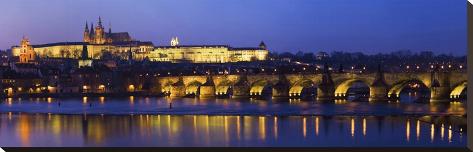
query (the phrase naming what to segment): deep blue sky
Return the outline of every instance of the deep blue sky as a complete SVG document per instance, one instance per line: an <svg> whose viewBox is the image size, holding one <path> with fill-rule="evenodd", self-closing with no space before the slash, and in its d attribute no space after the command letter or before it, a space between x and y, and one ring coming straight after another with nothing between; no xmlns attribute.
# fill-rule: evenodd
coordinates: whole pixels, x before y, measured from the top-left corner
<svg viewBox="0 0 473 152"><path fill-rule="evenodd" d="M107 29L110 21L114 32L128 31L135 39L151 41L156 45L168 45L171 37L178 36L181 44L226 44L238 47L250 47L257 46L262 39L271 50L279 52L288 51L292 52L301 51L362 51L368 53L387 52L405 49L416 51L424 51L429 50L439 53L452 53L456 55L466 55L466 0L46 0L0 0L0 49L5 49L18 44L23 35L28 36L33 44L69 41L81 41L85 21L93 21L96 25L97 17L101 15Z"/></svg>

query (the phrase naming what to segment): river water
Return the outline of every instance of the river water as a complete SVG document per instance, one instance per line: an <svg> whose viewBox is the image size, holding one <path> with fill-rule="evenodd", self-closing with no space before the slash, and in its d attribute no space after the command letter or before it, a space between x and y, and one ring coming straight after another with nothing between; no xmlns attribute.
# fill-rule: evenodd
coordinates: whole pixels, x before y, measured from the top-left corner
<svg viewBox="0 0 473 152"><path fill-rule="evenodd" d="M323 103L312 101L289 100L285 101L266 100L208 99L186 98L178 99L130 96L126 98L92 97L63 99L46 98L6 98L0 105L0 146L153 146L255 146L259 147L276 146L326 147L337 146L381 147L388 146L449 147L466 147L466 133L458 126L447 124L430 124L419 117L428 117L459 116L465 114L466 105L460 102L441 104L405 102L385 102L381 103L355 102L340 100L330 103Z"/></svg>

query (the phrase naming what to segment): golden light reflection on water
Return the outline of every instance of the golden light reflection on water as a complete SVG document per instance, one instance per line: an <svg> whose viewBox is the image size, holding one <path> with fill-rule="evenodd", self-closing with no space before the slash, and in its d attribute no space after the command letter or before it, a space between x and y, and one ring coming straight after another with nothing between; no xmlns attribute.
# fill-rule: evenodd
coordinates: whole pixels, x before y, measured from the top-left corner
<svg viewBox="0 0 473 152"><path fill-rule="evenodd" d="M273 127L275 140L276 139L278 138L278 119L276 115L274 118Z"/></svg>
<svg viewBox="0 0 473 152"><path fill-rule="evenodd" d="M351 136L354 137L355 133L355 123L354 118L351 118Z"/></svg>
<svg viewBox="0 0 473 152"><path fill-rule="evenodd" d="M336 105L337 104L346 104L347 102L347 100L343 99L338 99L334 101Z"/></svg>
<svg viewBox="0 0 473 152"><path fill-rule="evenodd" d="M264 116L260 116L259 119L259 131L260 139L265 140L266 138L266 129L265 122L265 118Z"/></svg>
<svg viewBox="0 0 473 152"><path fill-rule="evenodd" d="M366 118L363 118L363 122L362 126L363 128L362 127L363 131L363 136L366 136Z"/></svg>
<svg viewBox="0 0 473 152"><path fill-rule="evenodd" d="M168 136L171 137L172 136L171 127L171 115L167 115L167 120L166 118L167 122L167 124L168 130L167 128L168 132Z"/></svg>
<svg viewBox="0 0 473 152"><path fill-rule="evenodd" d="M193 117L193 125L194 133L198 134L197 133L197 117L195 114ZM158 114L158 116L159 116L159 115Z"/></svg>
<svg viewBox="0 0 473 152"><path fill-rule="evenodd" d="M451 126L449 126L448 133L448 142L451 143L452 141L452 130Z"/></svg>
<svg viewBox="0 0 473 152"><path fill-rule="evenodd" d="M327 128L322 131L331 136L339 136L342 140L353 139L356 133L361 133L365 136L378 133L376 131L367 133L367 128L374 129L377 127L367 122L373 119L369 117L343 117L339 119L328 119L322 123L320 122L321 116L307 117L278 117L274 116L272 121L268 122L265 120L272 117L266 116L220 116L198 115L173 116L169 115L140 115L134 116L88 115L80 115L66 116L50 114L36 114L32 115L24 114L17 117L13 114L9 113L9 119L14 119L11 121L6 121L2 122L2 126L10 126L7 124L17 124L16 134L21 145L34 145L36 136L43 135L50 138L51 142L61 142L72 135L76 138L75 142L83 142L88 145L99 145L111 142L117 140L127 140L126 137L133 137L134 140L142 140L147 139L149 143L164 142L169 142L169 144L178 144L182 142L199 143L203 145L211 145L216 143L223 146L230 146L236 143L253 142L267 142L270 136L270 141L291 140L309 141L315 139L326 140L327 136L319 136L320 130L320 125L327 124ZM405 133L406 137L400 136L398 140L405 142L410 140L410 120L402 119L401 122L406 121L406 129L403 128L403 123L398 124L394 129L399 130L388 137L396 137ZM431 130L430 135L430 141L433 143L439 136L435 137L435 126L421 125L421 121L416 121L416 136L419 141L422 129ZM454 126L448 126L448 141L444 139L444 142L455 142L459 137L450 129ZM345 126L350 125L350 132L342 131L335 129L338 123L339 120ZM243 138L240 137L242 124L244 128ZM397 121L400 119L387 119L386 121ZM383 130L383 134L387 133L391 129ZM357 140L364 140L368 138L357 138ZM5 113L2 117L6 120ZM314 136L310 130L314 130ZM429 141L429 137L423 140ZM82 119L86 117L90 117L87 119ZM290 139L286 138L290 135Z"/></svg>
<svg viewBox="0 0 473 152"><path fill-rule="evenodd" d="M10 107L12 105L13 99L14 98L7 98L7 103Z"/></svg>
<svg viewBox="0 0 473 152"><path fill-rule="evenodd" d="M433 124L431 124L431 143L433 143L435 134L435 125Z"/></svg>
<svg viewBox="0 0 473 152"><path fill-rule="evenodd" d="M247 116L243 116L243 134L244 140L250 139L252 134L251 131L252 127L253 129L252 125L252 121L251 118L253 117Z"/></svg>
<svg viewBox="0 0 473 152"><path fill-rule="evenodd" d="M100 104L104 104L105 102L105 97L101 96L100 98L99 96L99 100Z"/></svg>
<svg viewBox="0 0 473 152"><path fill-rule="evenodd" d="M229 134L228 121L227 116L224 116L224 132L225 142L227 145L230 137L229 136Z"/></svg>
<svg viewBox="0 0 473 152"><path fill-rule="evenodd" d="M210 136L210 131L209 124L210 124L209 120L209 116L207 114L205 117L205 129L206 133L205 131L206 135L206 139L205 137L206 141L206 143L210 143L210 138L209 140Z"/></svg>
<svg viewBox="0 0 473 152"><path fill-rule="evenodd" d="M241 121L240 120L240 116L237 116L237 139L240 140L241 138L240 134L241 136L241 128L240 125L241 127L240 123Z"/></svg>
<svg viewBox="0 0 473 152"><path fill-rule="evenodd" d="M303 125L302 123L303 131L303 135L305 139L307 134L306 125L306 117L303 117Z"/></svg>
<svg viewBox="0 0 473 152"><path fill-rule="evenodd" d="M133 105L134 103L134 96L129 96L129 101L130 105Z"/></svg>
<svg viewBox="0 0 473 152"><path fill-rule="evenodd" d="M8 120L12 120L12 112L8 112Z"/></svg>
<svg viewBox="0 0 473 152"><path fill-rule="evenodd" d="M17 129L18 131L19 137L20 135L21 145L27 146L30 146L30 127L31 125L29 120L28 115L20 115L19 128Z"/></svg>
<svg viewBox="0 0 473 152"><path fill-rule="evenodd" d="M315 133L317 137L319 133L319 117L316 117L315 120Z"/></svg>
<svg viewBox="0 0 473 152"><path fill-rule="evenodd" d="M88 101L88 97L84 96L83 98L83 102L85 105Z"/></svg>
<svg viewBox="0 0 473 152"><path fill-rule="evenodd" d="M410 137L410 123L409 119L407 119L406 126L406 141L408 141L409 143Z"/></svg>

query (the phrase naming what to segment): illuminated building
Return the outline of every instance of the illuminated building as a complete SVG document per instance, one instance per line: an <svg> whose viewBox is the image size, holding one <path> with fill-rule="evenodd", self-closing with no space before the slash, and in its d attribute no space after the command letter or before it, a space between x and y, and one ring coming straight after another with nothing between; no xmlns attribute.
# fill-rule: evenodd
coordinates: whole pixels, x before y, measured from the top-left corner
<svg viewBox="0 0 473 152"><path fill-rule="evenodd" d="M30 41L26 37L23 37L22 41L21 39L21 45L19 49L19 53L20 63L28 63L35 60L35 56L36 56L34 51L33 50L32 46L30 45Z"/></svg>
<svg viewBox="0 0 473 152"><path fill-rule="evenodd" d="M146 42L134 40L127 32L112 33L111 27L106 33L100 17L99 18L98 25L94 27L92 22L90 29L88 24L86 23L83 35L83 42L63 42L35 45L30 45L28 39L23 39L20 46L12 46L12 55L20 58L20 62L27 62L36 58L66 58L79 59L83 57L82 50L87 48L87 57L91 59L99 59L105 54L109 54L120 57L122 59L129 60L131 56L133 60L141 60L148 59L151 61L178 62L209 63L220 63L245 61L266 60L269 52L262 41L258 47L244 48L237 48L224 45L179 45L179 41L177 37L173 37L170 46L154 46L152 42Z"/></svg>
<svg viewBox="0 0 473 152"><path fill-rule="evenodd" d="M91 67L92 65L92 60L88 58L88 53L87 48L84 44L82 52L81 57L78 61L79 68L80 67Z"/></svg>
<svg viewBox="0 0 473 152"><path fill-rule="evenodd" d="M152 61L184 62L201 63L223 63L230 62L249 61L266 60L269 52L266 48L266 45L262 41L258 47L248 48L235 48L225 45L178 45L179 43L175 37L171 41L171 46L156 46L154 51L149 53L148 58Z"/></svg>
<svg viewBox="0 0 473 152"><path fill-rule="evenodd" d="M69 58L78 59L82 57L81 52L83 49L84 44L87 48L88 57L92 59L98 59L105 53L109 53L122 58L123 59L128 59L128 53L130 50L134 53L140 54L140 53L153 51L154 46L152 42L147 42L137 41L132 39L127 32L112 33L110 27L108 32L104 32L101 19L99 17L99 23L94 30L93 24L89 31L87 24L84 31L83 42L61 42L45 44L35 45L30 45L34 52L33 56L41 58ZM23 40L21 46L12 46L12 56L19 56L22 54L27 55L24 53ZM27 41L28 46L30 41Z"/></svg>

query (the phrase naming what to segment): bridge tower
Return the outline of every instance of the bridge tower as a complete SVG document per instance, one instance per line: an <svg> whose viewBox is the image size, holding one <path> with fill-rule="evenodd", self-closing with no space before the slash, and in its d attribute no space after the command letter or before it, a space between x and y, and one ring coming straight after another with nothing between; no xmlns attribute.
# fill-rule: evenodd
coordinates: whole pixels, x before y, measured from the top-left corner
<svg viewBox="0 0 473 152"><path fill-rule="evenodd" d="M235 98L245 98L250 96L250 88L246 73L243 74L239 76L239 80L233 85L233 93L232 97Z"/></svg>
<svg viewBox="0 0 473 152"><path fill-rule="evenodd" d="M186 88L184 83L183 78L182 76L179 76L178 81L176 83L172 84L170 93L171 92L170 96L173 97L184 97L186 94Z"/></svg>
<svg viewBox="0 0 473 152"><path fill-rule="evenodd" d="M450 73L446 72L443 72L439 71L438 66L432 71L431 76L431 84L430 89L431 93L430 100L432 102L448 102L450 90L450 84L449 77Z"/></svg>
<svg viewBox="0 0 473 152"><path fill-rule="evenodd" d="M202 98L211 98L215 97L216 88L211 75L208 75L205 83L200 86L200 92L199 90L200 94L199 97Z"/></svg>
<svg viewBox="0 0 473 152"><path fill-rule="evenodd" d="M331 76L328 65L326 64L324 64L324 69L321 82L318 86L317 91L317 100L320 101L330 101L334 99L334 91L335 93L334 83L331 77Z"/></svg>
<svg viewBox="0 0 473 152"><path fill-rule="evenodd" d="M383 101L387 100L388 88L388 86L385 80L381 65L378 65L378 67L375 79L371 85L370 86L370 96L369 101Z"/></svg>
<svg viewBox="0 0 473 152"><path fill-rule="evenodd" d="M288 80L287 79L284 74L280 73L278 77L278 82L273 86L272 91L272 97L275 98L285 98L289 97L289 89L290 85Z"/></svg>

